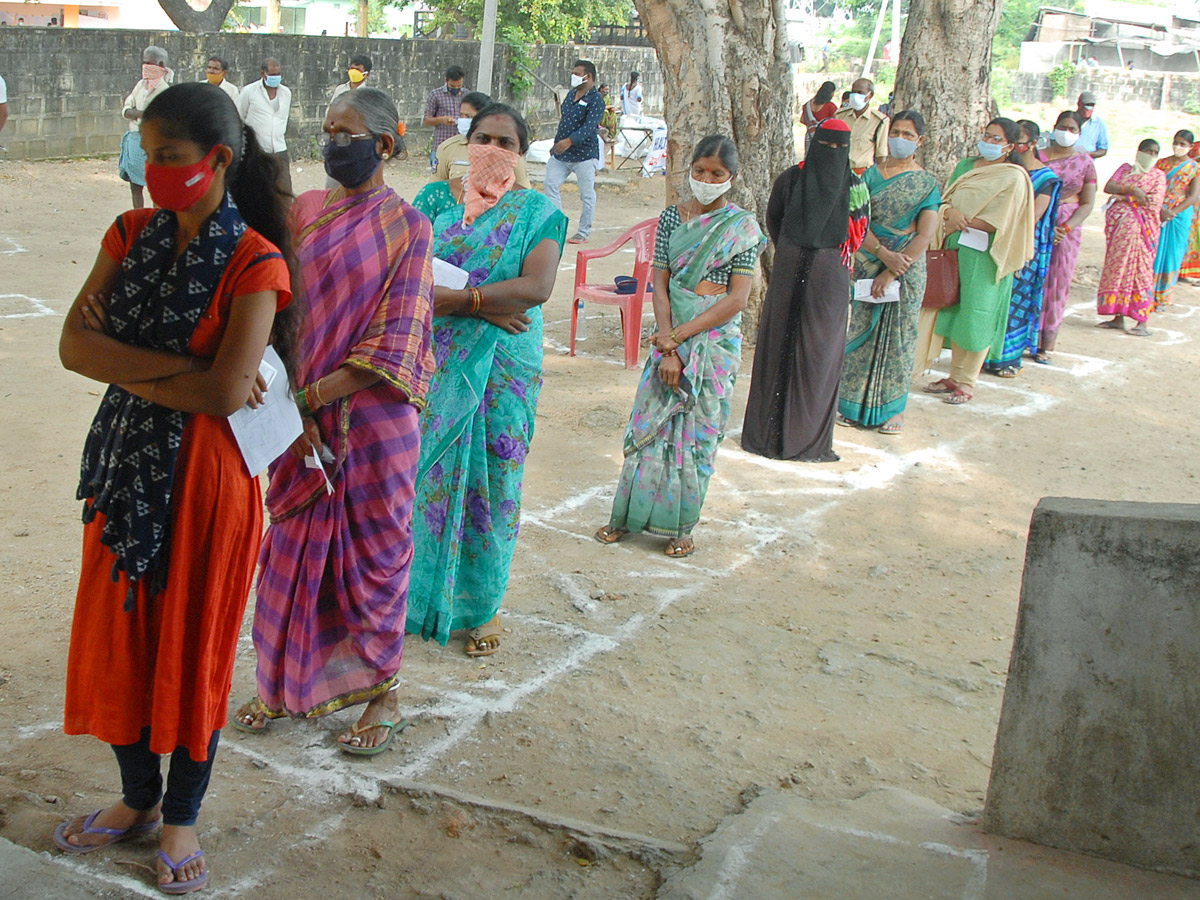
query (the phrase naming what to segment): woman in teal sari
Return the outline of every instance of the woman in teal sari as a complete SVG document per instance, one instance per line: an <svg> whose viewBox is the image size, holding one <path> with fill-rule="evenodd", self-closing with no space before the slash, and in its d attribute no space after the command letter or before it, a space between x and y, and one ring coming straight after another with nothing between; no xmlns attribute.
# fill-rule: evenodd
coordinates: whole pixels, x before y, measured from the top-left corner
<svg viewBox="0 0 1200 900"><path fill-rule="evenodd" d="M689 182L694 199L666 209L659 218L654 261L654 311L658 330L638 388L624 441L624 461L609 523L594 534L601 543L614 543L633 530L670 538L665 554L680 559L695 551L691 533L698 521L730 411L741 351L740 316L747 302L757 259L767 243L753 215L724 199L738 170L737 150L728 137L713 135L700 140L693 155Z"/></svg>
<svg viewBox="0 0 1200 900"><path fill-rule="evenodd" d="M855 257L855 279L872 279L872 296L880 299L895 280L900 282L898 302L853 302L840 390L838 424L878 427L881 434L900 434L916 357L918 321L926 284L925 254L936 232L941 198L936 180L915 162L915 152L925 141L925 124L920 112L905 109L891 120L888 157L866 171L863 177L870 194L871 218L868 234Z"/></svg>
<svg viewBox="0 0 1200 900"><path fill-rule="evenodd" d="M434 256L467 272L467 288L434 287L434 350L436 366L421 419L422 437L413 528L416 548L409 593L407 631L446 644L451 630L471 629L465 652L473 657L496 653L502 633L498 613L505 593L517 537L524 463L532 437L542 369L542 305L552 292L568 220L537 191L514 189L516 162L528 148L528 128L516 109L491 103L474 118L467 134L470 176L463 202L442 210L433 221ZM413 205L424 212L445 184L434 182L418 193Z"/></svg>

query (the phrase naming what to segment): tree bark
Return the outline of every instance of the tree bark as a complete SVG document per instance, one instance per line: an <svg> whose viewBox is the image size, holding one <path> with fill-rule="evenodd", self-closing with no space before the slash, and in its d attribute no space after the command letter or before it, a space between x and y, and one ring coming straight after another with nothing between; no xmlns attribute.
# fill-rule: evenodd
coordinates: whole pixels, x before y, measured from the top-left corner
<svg viewBox="0 0 1200 900"><path fill-rule="evenodd" d="M990 84L993 39L1000 17L1002 0L913 0L909 7L896 80L895 110L918 109L927 121L927 136L920 161L944 186L958 160L974 153L981 131L992 116Z"/></svg>
<svg viewBox="0 0 1200 900"><path fill-rule="evenodd" d="M738 148L741 167L730 197L736 204L755 213L765 232L765 210L774 178L797 161L792 128L793 89L785 19L781 0L635 0L636 8L655 47L664 78L665 116L668 125L667 204L691 194L686 185L694 146L704 136L717 133L729 136ZM755 339L764 279L758 279L743 330L750 342ZM770 247L761 259L763 278L769 279L773 257Z"/></svg>
<svg viewBox="0 0 1200 900"><path fill-rule="evenodd" d="M184 0L159 0L159 4L176 26L184 33L210 33L219 31L236 0L212 0L204 10L197 9Z"/></svg>
<svg viewBox="0 0 1200 900"><path fill-rule="evenodd" d="M369 0L358 0L357 7L357 28L358 36L364 38L369 36Z"/></svg>

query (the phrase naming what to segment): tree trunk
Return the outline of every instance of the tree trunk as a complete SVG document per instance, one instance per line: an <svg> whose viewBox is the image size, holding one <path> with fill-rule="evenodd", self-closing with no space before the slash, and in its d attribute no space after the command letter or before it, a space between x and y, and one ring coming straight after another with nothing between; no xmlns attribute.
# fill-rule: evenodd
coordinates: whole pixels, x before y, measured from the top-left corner
<svg viewBox="0 0 1200 900"><path fill-rule="evenodd" d="M186 0L159 0L159 4L176 26L184 33L210 33L219 31L236 0L212 0L205 9L199 10L190 5Z"/></svg>
<svg viewBox="0 0 1200 900"><path fill-rule="evenodd" d="M990 82L993 37L1000 19L1001 0L913 0L909 7L896 80L895 110L910 108L919 110L927 122L927 135L921 162L944 186L958 160L975 153L975 146L992 110Z"/></svg>
<svg viewBox="0 0 1200 900"><path fill-rule="evenodd" d="M716 133L728 135L738 147L741 165L737 181L729 196L735 203L755 213L765 230L765 211L773 180L787 167L796 163L792 121L793 89L785 19L780 0L635 0L636 8L655 47L664 78L665 116L668 123L667 203L690 194L686 186L693 147L704 136ZM765 281L758 280L743 332L751 342L756 337L759 306ZM770 249L761 259L763 275L769 279L773 256Z"/></svg>
<svg viewBox="0 0 1200 900"><path fill-rule="evenodd" d="M357 32L358 36L364 38L369 36L369 0L358 0L357 7Z"/></svg>
<svg viewBox="0 0 1200 900"><path fill-rule="evenodd" d="M269 0L267 7L266 23L265 27L267 32L273 34L281 32L282 28L281 22L282 12L281 0Z"/></svg>

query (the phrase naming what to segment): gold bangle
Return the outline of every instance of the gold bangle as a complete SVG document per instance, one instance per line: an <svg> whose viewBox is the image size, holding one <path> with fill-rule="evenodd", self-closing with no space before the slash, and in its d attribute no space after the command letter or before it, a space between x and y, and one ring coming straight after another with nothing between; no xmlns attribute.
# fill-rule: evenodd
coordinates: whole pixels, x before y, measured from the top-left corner
<svg viewBox="0 0 1200 900"><path fill-rule="evenodd" d="M672 327L670 334L672 340L679 346L682 342L676 334L675 328Z"/></svg>
<svg viewBox="0 0 1200 900"><path fill-rule="evenodd" d="M315 410L327 405L321 396L320 391L320 384L323 379L319 378L311 387L312 392L316 400L317 406L312 408Z"/></svg>

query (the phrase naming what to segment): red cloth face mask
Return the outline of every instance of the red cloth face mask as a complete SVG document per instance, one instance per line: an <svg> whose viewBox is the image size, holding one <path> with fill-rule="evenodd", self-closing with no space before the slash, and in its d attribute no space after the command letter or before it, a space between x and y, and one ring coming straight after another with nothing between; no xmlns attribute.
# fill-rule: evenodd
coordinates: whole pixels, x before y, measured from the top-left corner
<svg viewBox="0 0 1200 900"><path fill-rule="evenodd" d="M146 183L153 201L161 208L177 212L186 210L200 200L208 190L215 176L215 171L210 164L219 148L215 145L205 158L192 165L177 167L156 165L148 162L145 167Z"/></svg>

